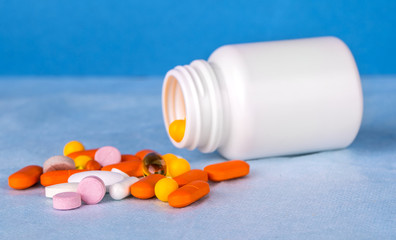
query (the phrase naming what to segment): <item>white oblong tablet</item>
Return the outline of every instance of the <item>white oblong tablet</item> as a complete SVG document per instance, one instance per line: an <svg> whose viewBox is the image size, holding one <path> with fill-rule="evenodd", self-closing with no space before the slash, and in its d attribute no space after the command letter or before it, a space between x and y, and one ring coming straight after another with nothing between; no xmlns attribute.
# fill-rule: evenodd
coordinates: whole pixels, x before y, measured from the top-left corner
<svg viewBox="0 0 396 240"><path fill-rule="evenodd" d="M129 175L122 171L116 168L112 168L111 171L112 172L114 172L119 173L126 177L129 177Z"/></svg>
<svg viewBox="0 0 396 240"><path fill-rule="evenodd" d="M53 196L59 193L68 192L77 192L78 183L60 183L62 184L57 184L45 187L45 196L49 198L53 198Z"/></svg>
<svg viewBox="0 0 396 240"><path fill-rule="evenodd" d="M139 180L138 178L134 177L128 177L121 181L110 186L109 189L109 193L111 197L115 200L120 200L130 195L130 186Z"/></svg>
<svg viewBox="0 0 396 240"><path fill-rule="evenodd" d="M68 178L68 182L71 183L78 183L83 179L86 177L91 176L95 176L101 179L104 183L108 192L109 186L121 181L126 178L125 177L125 176L119 173L107 171L85 171L83 172L79 172L72 175Z"/></svg>

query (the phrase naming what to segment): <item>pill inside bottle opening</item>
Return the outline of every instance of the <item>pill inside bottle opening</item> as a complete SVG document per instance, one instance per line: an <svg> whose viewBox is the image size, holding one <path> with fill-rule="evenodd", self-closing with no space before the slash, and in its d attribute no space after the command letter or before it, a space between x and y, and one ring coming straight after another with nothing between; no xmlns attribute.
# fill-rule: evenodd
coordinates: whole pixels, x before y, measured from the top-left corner
<svg viewBox="0 0 396 240"><path fill-rule="evenodd" d="M172 75L166 77L164 88L163 103L164 118L170 138L174 141L178 143L182 141L185 136L186 122L186 118L187 114L185 98L182 86L181 85L176 77Z"/></svg>
<svg viewBox="0 0 396 240"><path fill-rule="evenodd" d="M171 138L177 142L181 142L184 136L185 132L186 124L186 120L184 119L180 119L178 120L174 120L169 126L169 134L171 137Z"/></svg>

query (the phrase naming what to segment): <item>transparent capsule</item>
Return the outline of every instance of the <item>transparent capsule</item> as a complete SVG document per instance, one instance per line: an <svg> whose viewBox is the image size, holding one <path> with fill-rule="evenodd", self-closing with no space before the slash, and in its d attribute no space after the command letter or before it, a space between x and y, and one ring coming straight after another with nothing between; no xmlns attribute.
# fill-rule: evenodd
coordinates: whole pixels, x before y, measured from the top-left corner
<svg viewBox="0 0 396 240"><path fill-rule="evenodd" d="M146 155L143 160L143 174L146 176L153 174L161 174L166 176L167 172L166 162L165 161L158 153L157 153L154 152L146 154Z"/></svg>

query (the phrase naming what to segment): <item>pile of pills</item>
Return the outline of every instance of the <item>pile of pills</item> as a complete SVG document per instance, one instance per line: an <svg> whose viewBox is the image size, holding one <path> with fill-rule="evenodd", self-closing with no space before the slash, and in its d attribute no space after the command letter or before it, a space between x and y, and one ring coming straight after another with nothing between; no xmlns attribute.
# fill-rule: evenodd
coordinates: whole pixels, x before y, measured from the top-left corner
<svg viewBox="0 0 396 240"><path fill-rule="evenodd" d="M149 199L155 197L164 202L168 202L170 206L178 208L187 206L199 200L210 192L208 181L222 181L242 177L249 173L249 166L245 161L235 160L206 166L203 170L197 169L191 169L190 164L183 158L170 153L163 155L148 149L142 150L133 155L129 154L121 154L117 148L110 146L105 146L98 149L87 150L79 141L71 141L64 146L63 155L51 157L43 163L43 166L31 165L23 168L9 176L8 180L10 188L19 189L26 189L40 182L45 188L45 196L53 199L53 208L60 210L68 210L80 207L83 202L90 205L99 203L107 193L115 200L121 200L131 195L139 199Z"/></svg>

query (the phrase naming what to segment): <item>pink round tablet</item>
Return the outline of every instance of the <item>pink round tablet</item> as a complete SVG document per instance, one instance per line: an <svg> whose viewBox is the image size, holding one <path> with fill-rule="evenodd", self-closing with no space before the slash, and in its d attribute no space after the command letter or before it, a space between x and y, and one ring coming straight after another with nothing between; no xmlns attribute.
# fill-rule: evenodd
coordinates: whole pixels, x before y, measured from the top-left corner
<svg viewBox="0 0 396 240"><path fill-rule="evenodd" d="M106 188L104 182L99 178L95 176L88 176L81 180L78 186L77 191L81 196L81 199L87 204L96 204L100 202L103 198L106 192Z"/></svg>
<svg viewBox="0 0 396 240"><path fill-rule="evenodd" d="M81 206L81 195L75 192L62 192L64 193L59 193L53 196L53 208L60 210L68 210L77 208Z"/></svg>
<svg viewBox="0 0 396 240"><path fill-rule="evenodd" d="M105 166L118 163L121 162L121 155L120 151L116 148L111 146L107 146L99 148L95 154L94 159L98 162L103 166Z"/></svg>

